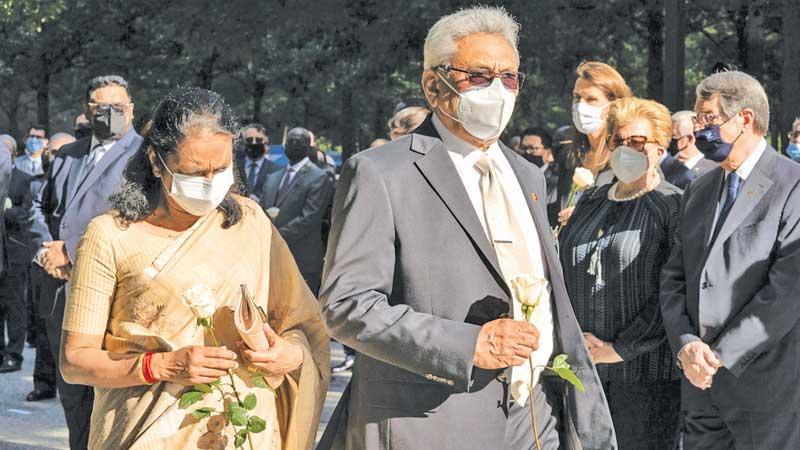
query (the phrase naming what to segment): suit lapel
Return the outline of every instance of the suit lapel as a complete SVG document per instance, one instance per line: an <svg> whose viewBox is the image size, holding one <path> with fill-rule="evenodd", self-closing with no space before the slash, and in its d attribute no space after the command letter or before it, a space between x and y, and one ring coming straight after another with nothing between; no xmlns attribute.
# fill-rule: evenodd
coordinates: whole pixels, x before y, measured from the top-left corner
<svg viewBox="0 0 800 450"><path fill-rule="evenodd" d="M135 131L131 128L126 134L109 149L99 162L98 161L88 174L83 174L82 178L79 182L78 188L67 207L73 202L82 197L95 183L101 176L121 155L125 153L131 142L136 136ZM82 167L85 167L86 162L91 153L90 149L83 161Z"/></svg>
<svg viewBox="0 0 800 450"><path fill-rule="evenodd" d="M268 207L276 206L277 197L280 186L280 183L286 172L287 168L283 168L269 174L265 183L264 191L267 195L261 200L267 208Z"/></svg>
<svg viewBox="0 0 800 450"><path fill-rule="evenodd" d="M285 201L291 193L295 186L304 176L306 172L310 169L308 165L312 163L309 161L299 170L291 180L288 185L282 198L276 198L276 206L280 207Z"/></svg>
<svg viewBox="0 0 800 450"><path fill-rule="evenodd" d="M724 179L724 170L719 169L708 182L698 187L694 194L694 198L702 199L698 204L702 209L694 215L686 215L686 217L702 217L703 237L702 245L706 247L710 239L720 193ZM708 203L708 199L714 199Z"/></svg>
<svg viewBox="0 0 800 450"><path fill-rule="evenodd" d="M423 157L416 161L415 164L427 181L474 244L480 251L498 278L502 280L502 274L496 254L487 237L455 167L448 153L441 141L437 139L427 143L432 146ZM508 287L503 283L503 288L508 292Z"/></svg>
<svg viewBox="0 0 800 450"><path fill-rule="evenodd" d="M719 233L710 250L713 250L726 241L752 211L761 200L774 182L771 177L776 155L775 151L768 147L741 188L737 198L722 226Z"/></svg>
<svg viewBox="0 0 800 450"><path fill-rule="evenodd" d="M86 147L83 152L83 156L79 157L71 158L71 162L67 174L67 189L66 202L64 203L65 207L71 203L75 195L82 180L80 179L83 167L84 167L89 154L89 148L91 145L91 139L87 139L86 143Z"/></svg>

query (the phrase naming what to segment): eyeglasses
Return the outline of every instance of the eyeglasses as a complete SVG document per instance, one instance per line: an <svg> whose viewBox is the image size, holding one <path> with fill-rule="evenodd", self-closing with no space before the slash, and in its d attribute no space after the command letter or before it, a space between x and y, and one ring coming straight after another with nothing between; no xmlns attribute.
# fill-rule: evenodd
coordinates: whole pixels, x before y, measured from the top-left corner
<svg viewBox="0 0 800 450"><path fill-rule="evenodd" d="M524 73L508 71L497 73L487 69L463 69L450 66L438 66L434 69L445 71L454 71L467 74L467 79L472 86L479 87L488 87L493 82L494 78L499 77L505 88L514 91L521 89L524 82L525 77Z"/></svg>
<svg viewBox="0 0 800 450"><path fill-rule="evenodd" d="M800 131L793 131L789 133L789 138L795 139L799 137L800 137Z"/></svg>
<svg viewBox="0 0 800 450"><path fill-rule="evenodd" d="M546 150L544 146L527 146L523 145L519 147L522 151L529 152L534 152Z"/></svg>
<svg viewBox="0 0 800 450"><path fill-rule="evenodd" d="M649 143L658 145L658 143L650 140L645 136L636 135L623 138L618 135L610 136L608 140L611 148L616 148L620 146L627 146L631 148L640 152L644 152L645 148L645 145Z"/></svg>
<svg viewBox="0 0 800 450"><path fill-rule="evenodd" d="M103 103L89 102L88 104L89 110L93 112L96 111L101 111L110 109L114 109L117 112L125 112L130 107L131 103L123 103L111 104Z"/></svg>
<svg viewBox="0 0 800 450"><path fill-rule="evenodd" d="M265 143L265 139L261 137L248 137L244 138L245 145L262 145Z"/></svg>
<svg viewBox="0 0 800 450"><path fill-rule="evenodd" d="M720 125L730 119L725 120L725 116L721 114L709 113L701 113L691 118L694 124L704 127L711 125Z"/></svg>

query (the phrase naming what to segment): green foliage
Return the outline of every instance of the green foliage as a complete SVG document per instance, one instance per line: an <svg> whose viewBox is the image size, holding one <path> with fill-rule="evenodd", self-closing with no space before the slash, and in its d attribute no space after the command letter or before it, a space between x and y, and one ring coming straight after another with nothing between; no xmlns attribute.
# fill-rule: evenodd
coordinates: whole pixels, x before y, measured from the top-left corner
<svg viewBox="0 0 800 450"><path fill-rule="evenodd" d="M265 430L266 426L266 422L261 418L256 416L251 416L248 422L247 430L253 433L259 433Z"/></svg>
<svg viewBox="0 0 800 450"><path fill-rule="evenodd" d="M251 393L247 395L243 401L243 407L247 410L251 410L251 411L256 408L257 402L257 397L252 393Z"/></svg>
<svg viewBox="0 0 800 450"><path fill-rule="evenodd" d="M199 408L192 412L192 416L196 419L199 420L208 417L216 411L213 408L209 407L201 407L203 408Z"/></svg>
<svg viewBox="0 0 800 450"><path fill-rule="evenodd" d="M179 408L184 409L200 401L203 397L203 392L195 390L190 390L182 394L179 404Z"/></svg>
<svg viewBox="0 0 800 450"><path fill-rule="evenodd" d="M232 402L228 404L228 417L230 421L233 425L242 427L247 425L248 421L248 417L247 410L243 407L237 403Z"/></svg>
<svg viewBox="0 0 800 450"><path fill-rule="evenodd" d="M565 354L556 355L553 360L552 366L547 367L547 369L552 371L558 375L559 377L573 385L581 393L585 392L585 387L581 381L573 371L570 365L567 361L569 357Z"/></svg>
<svg viewBox="0 0 800 450"><path fill-rule="evenodd" d="M243 446L247 439L248 433L247 435L248 431L247 429L242 429L237 432L235 436L234 444L236 448L241 448L239 447Z"/></svg>

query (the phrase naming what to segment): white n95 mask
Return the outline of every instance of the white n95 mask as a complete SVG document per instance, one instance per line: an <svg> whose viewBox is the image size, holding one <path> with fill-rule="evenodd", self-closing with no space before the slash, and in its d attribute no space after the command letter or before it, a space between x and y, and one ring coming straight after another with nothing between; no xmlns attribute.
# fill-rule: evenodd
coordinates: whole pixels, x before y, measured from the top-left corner
<svg viewBox="0 0 800 450"><path fill-rule="evenodd" d="M160 155L158 155L163 165L172 176L172 184L169 194L182 209L194 216L203 216L215 210L223 201L234 181L232 164L222 172L217 174L210 180L204 177L190 176L174 173L166 165Z"/></svg>
<svg viewBox="0 0 800 450"><path fill-rule="evenodd" d="M459 98L457 109L457 118L451 116L442 110L443 114L460 123L469 134L480 140L486 140L498 137L506 127L513 113L516 98L516 94L504 87L499 77L495 78L489 86L460 92L453 87L448 80L437 71L436 73L442 80Z"/></svg>
<svg viewBox="0 0 800 450"><path fill-rule="evenodd" d="M647 155L627 146L618 146L612 153L610 161L611 167L614 174L619 180L626 183L630 183L638 179L646 173L649 167Z"/></svg>

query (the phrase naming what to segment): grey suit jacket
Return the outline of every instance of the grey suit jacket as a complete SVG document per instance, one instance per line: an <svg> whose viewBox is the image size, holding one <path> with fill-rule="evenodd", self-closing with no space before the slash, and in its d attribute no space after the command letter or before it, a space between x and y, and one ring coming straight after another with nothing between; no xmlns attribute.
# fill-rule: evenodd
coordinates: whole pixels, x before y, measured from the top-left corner
<svg viewBox="0 0 800 450"><path fill-rule="evenodd" d="M69 257L73 259L80 238L89 222L95 217L108 211L110 207L108 197L119 189L123 180L123 172L131 156L139 149L142 139L132 128L123 137L113 145L87 176L83 176L82 169L90 152L91 136L82 139L61 148L51 165L42 188L32 205L32 210L34 241L37 248L44 242L54 240L64 240Z"/></svg>
<svg viewBox="0 0 800 450"><path fill-rule="evenodd" d="M768 148L740 189L738 197L712 246L708 247L715 211L723 185L724 171L720 167L696 179L684 194L680 225L671 257L662 272L661 298L664 323L672 348L677 353L685 344L699 339L709 344L719 355L724 365L714 377L712 388L705 391L697 390L684 378L683 408L706 409L712 404L719 408L734 408L753 411L800 411L800 392L795 383L800 376L800 246L800 165L778 155L774 149Z"/></svg>
<svg viewBox="0 0 800 450"><path fill-rule="evenodd" d="M341 401L319 448L374 449L494 449L504 441L507 419L508 391L495 377L501 372L473 367L474 350L481 325L509 312L510 292L500 273L498 261L445 147L429 120L412 134L350 158L345 165L337 190L321 294L324 318L333 337L358 351L349 393ZM550 271L557 334L556 351L567 353L588 390L582 394L553 379L550 393L563 414L562 449L616 449L616 441L606 401L569 302L546 215L546 187L542 172L509 149L502 147L527 197Z"/></svg>
<svg viewBox="0 0 800 450"><path fill-rule="evenodd" d="M13 165L10 150L0 145L0 203L0 208L5 207L5 201L8 195L12 174ZM7 268L7 239L5 227L5 211L3 211L3 220L0 220L0 277Z"/></svg>
<svg viewBox="0 0 800 450"><path fill-rule="evenodd" d="M318 279L322 272L324 253L322 241L322 220L334 189L327 174L309 160L294 177L284 197L280 199L277 198L279 187L287 169L282 167L279 171L268 174L262 191L260 204L265 210L271 207L276 207L281 210L275 219L274 224L290 249L304 277L314 275Z"/></svg>

